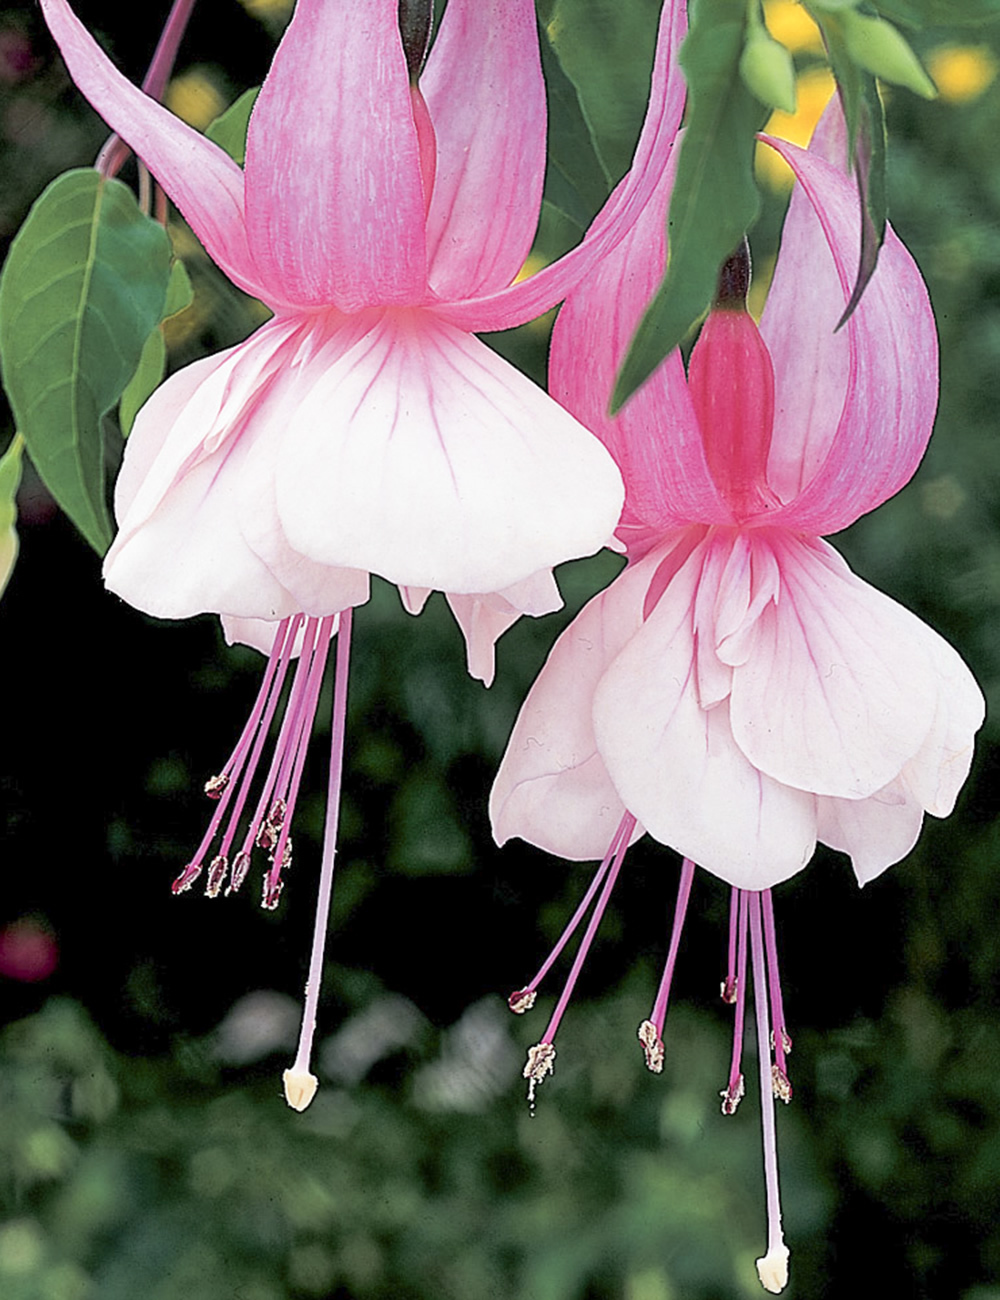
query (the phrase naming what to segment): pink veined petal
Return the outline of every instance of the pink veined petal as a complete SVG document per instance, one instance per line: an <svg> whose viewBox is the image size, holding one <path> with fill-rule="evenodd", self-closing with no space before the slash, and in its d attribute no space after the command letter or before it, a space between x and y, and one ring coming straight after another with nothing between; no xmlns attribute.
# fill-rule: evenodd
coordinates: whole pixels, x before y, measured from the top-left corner
<svg viewBox="0 0 1000 1300"><path fill-rule="evenodd" d="M672 159L644 210L622 240L567 297L553 329L548 385L552 395L603 440L621 469L627 492L622 525L639 523L663 529L695 521L730 523L733 515L720 496L708 469L702 438L689 393L681 353L675 349L615 418L607 414L614 380L640 318L663 275L666 258L665 220L675 171Z"/></svg>
<svg viewBox="0 0 1000 1300"><path fill-rule="evenodd" d="M563 602L551 570L543 570L499 592L480 594L447 594L448 603L465 639L469 674L489 688L495 677L495 643L524 613L537 617L560 609Z"/></svg>
<svg viewBox="0 0 1000 1300"><path fill-rule="evenodd" d="M787 787L756 770L733 740L726 702L705 711L699 704L695 663L694 609L706 548L698 548L674 578L647 619L605 670L594 695L593 718L598 750L622 799L654 837L736 887L757 890L767 888L803 869L815 850L816 829L814 797Z"/></svg>
<svg viewBox="0 0 1000 1300"><path fill-rule="evenodd" d="M196 362L173 375L155 391L138 413L115 487L115 511L120 530L116 547L156 509L179 476L233 435L266 386L294 352L303 330L300 322L275 318L234 348Z"/></svg>
<svg viewBox="0 0 1000 1300"><path fill-rule="evenodd" d="M626 809L607 772L597 748L591 717L592 695L607 665L642 625L643 600L651 577L663 557L664 547L641 563L628 566L608 587L589 602L557 640L520 710L490 795L490 815L494 837L499 845L516 836L559 856L577 861L602 858ZM643 833L637 826L633 839Z"/></svg>
<svg viewBox="0 0 1000 1300"><path fill-rule="evenodd" d="M476 339L420 311L379 313L352 349L318 354L302 377L310 393L287 413L287 427L277 473L277 506L288 541L298 551L322 563L367 569L397 583L469 594L496 591L566 559L594 552L611 536L623 496L619 473L602 445L542 391Z"/></svg>
<svg viewBox="0 0 1000 1300"><path fill-rule="evenodd" d="M419 302L426 296L425 214L418 145L407 70L399 33L397 0L299 0L251 115L245 168L247 233L255 260L268 281L281 287L284 302L302 306L334 304L348 313L373 304Z"/></svg>
<svg viewBox="0 0 1000 1300"><path fill-rule="evenodd" d="M299 602L282 586L244 540L240 530L237 507L239 478L245 467L249 441L246 437L232 440L210 455L201 457L171 485L158 507L137 528L121 532L105 560L104 573L106 586L136 607L161 618L180 618L203 612L219 612L276 621L299 611Z"/></svg>
<svg viewBox="0 0 1000 1300"><path fill-rule="evenodd" d="M263 510L254 518L256 546L249 544L242 525L244 493L266 490L253 461L254 444L280 442L288 408L295 403L298 375L295 359L307 353L316 326L274 319L239 347L185 368L160 387L138 414L116 487L116 512L121 528L105 561L106 585L138 607L162 617L184 617L204 610L274 620L296 612L327 614L367 599L367 574L322 568L293 554L277 528L268 532Z"/></svg>
<svg viewBox="0 0 1000 1300"><path fill-rule="evenodd" d="M239 167L217 146L183 122L125 78L80 23L65 0L42 0L42 11L75 83L100 115L145 161L215 262L239 286L251 294L273 301L249 250L245 228L243 175Z"/></svg>
<svg viewBox="0 0 1000 1300"><path fill-rule="evenodd" d="M465 299L510 285L531 248L540 209L545 168L546 102L538 49L536 16L532 0L450 0L420 84L430 111L437 142L437 169L427 221L429 279L432 290L443 299Z"/></svg>
<svg viewBox="0 0 1000 1300"><path fill-rule="evenodd" d="M477 332L503 330L535 318L551 308L617 245L650 201L670 157L683 111L686 89L677 60L677 50L686 30L686 0L663 0L648 108L630 171L593 222L582 242L557 262L524 281L497 292L464 301L448 302L437 309L442 317L461 328Z"/></svg>
<svg viewBox="0 0 1000 1300"><path fill-rule="evenodd" d="M856 184L838 167L783 141L767 140L794 169L803 195L793 196L774 282L761 326L776 369L776 417L769 468L773 487L788 504L770 513L767 521L817 535L838 531L894 494L914 475L932 430L938 394L937 338L927 291L915 263L890 227L876 269L857 310L838 334L832 333L850 294L858 262L858 221Z"/></svg>
<svg viewBox="0 0 1000 1300"><path fill-rule="evenodd" d="M865 798L893 781L926 741L934 719L939 681L922 635L923 625L908 611L856 577L830 545L773 532L767 541L757 535L754 544L773 546L780 574L780 596L762 611L751 655L734 670L730 709L733 737L752 764L781 783L806 791L850 799Z"/></svg>
<svg viewBox="0 0 1000 1300"><path fill-rule="evenodd" d="M908 795L901 780L896 780L867 798L858 800L817 797L818 838L824 843L849 855L859 885L864 886L907 855L916 843L921 831L924 810L918 800Z"/></svg>

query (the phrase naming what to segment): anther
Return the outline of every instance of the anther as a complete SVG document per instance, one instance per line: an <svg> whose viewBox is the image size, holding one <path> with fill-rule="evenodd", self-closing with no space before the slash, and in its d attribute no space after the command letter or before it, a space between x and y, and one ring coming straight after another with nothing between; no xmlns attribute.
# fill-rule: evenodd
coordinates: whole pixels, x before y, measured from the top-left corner
<svg viewBox="0 0 1000 1300"><path fill-rule="evenodd" d="M731 1084L719 1094L722 1099L721 1109L723 1114L729 1116L733 1115L745 1093L745 1085L744 1078L741 1073L737 1078L735 1083Z"/></svg>
<svg viewBox="0 0 1000 1300"><path fill-rule="evenodd" d="M775 1064L771 1064L771 1072L772 1090L774 1097L787 1104L792 1099L793 1091L791 1083L786 1073Z"/></svg>
<svg viewBox="0 0 1000 1300"><path fill-rule="evenodd" d="M647 1019L642 1022L637 1032L637 1036L643 1048L647 1068L654 1073L662 1073L664 1061L664 1045L656 1026L653 1021Z"/></svg>
<svg viewBox="0 0 1000 1300"><path fill-rule="evenodd" d="M273 802L267 816L267 823L276 831L280 829L284 822L287 810L285 801L280 798L276 798Z"/></svg>
<svg viewBox="0 0 1000 1300"><path fill-rule="evenodd" d="M204 783L204 792L207 797L214 800L219 800L229 784L230 778L228 774L224 773L212 776Z"/></svg>
<svg viewBox="0 0 1000 1300"><path fill-rule="evenodd" d="M537 994L535 989L525 988L512 993L508 998L509 1009L514 1013L520 1015L531 1009L536 1001Z"/></svg>
<svg viewBox="0 0 1000 1300"><path fill-rule="evenodd" d="M720 994L722 1001L728 1005L736 1004L738 991L738 980L734 977L727 977L727 979L720 984Z"/></svg>
<svg viewBox="0 0 1000 1300"><path fill-rule="evenodd" d="M217 897L220 891L228 870L228 857L221 855L214 858L210 865L205 892L207 897L213 898Z"/></svg>
<svg viewBox="0 0 1000 1300"><path fill-rule="evenodd" d="M231 879L226 891L226 896L237 891L244 881L250 866L250 854L241 850L234 859Z"/></svg>
<svg viewBox="0 0 1000 1300"><path fill-rule="evenodd" d="M283 887L283 882L279 879L271 883L270 874L265 877L263 884L263 894L261 906L266 910L276 910Z"/></svg>
<svg viewBox="0 0 1000 1300"><path fill-rule="evenodd" d="M546 1076L553 1073L556 1050L552 1043L544 1041L529 1047L527 1061L522 1073L523 1077L529 1081L528 1094L529 1104L534 1108L536 1088L544 1080Z"/></svg>
<svg viewBox="0 0 1000 1300"><path fill-rule="evenodd" d="M272 825L269 820L263 820L260 825L257 832L255 842L256 846L269 853L273 851L277 845L278 831Z"/></svg>
<svg viewBox="0 0 1000 1300"><path fill-rule="evenodd" d="M188 863L181 874L174 880L171 887L172 893L176 895L188 891L202 873L202 865L198 863Z"/></svg>

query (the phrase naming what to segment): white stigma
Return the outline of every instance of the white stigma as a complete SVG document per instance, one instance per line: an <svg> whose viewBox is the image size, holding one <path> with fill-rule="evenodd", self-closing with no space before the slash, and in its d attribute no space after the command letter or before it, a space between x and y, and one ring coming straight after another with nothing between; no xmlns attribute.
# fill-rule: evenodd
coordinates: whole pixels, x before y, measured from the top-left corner
<svg viewBox="0 0 1000 1300"><path fill-rule="evenodd" d="M788 1270L789 1250L782 1242L780 1245L770 1248L765 1256L755 1261L760 1281L764 1289L770 1293L777 1294L781 1292L788 1283Z"/></svg>
<svg viewBox="0 0 1000 1300"><path fill-rule="evenodd" d="M318 1086L318 1078L307 1070L293 1068L284 1070L283 1077L284 1093L288 1105L297 1111L302 1112L308 1107L316 1093Z"/></svg>

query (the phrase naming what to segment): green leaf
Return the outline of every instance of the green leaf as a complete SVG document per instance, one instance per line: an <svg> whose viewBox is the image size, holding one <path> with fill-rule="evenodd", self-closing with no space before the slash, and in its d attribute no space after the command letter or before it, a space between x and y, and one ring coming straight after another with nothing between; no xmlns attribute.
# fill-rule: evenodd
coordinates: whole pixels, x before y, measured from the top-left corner
<svg viewBox="0 0 1000 1300"><path fill-rule="evenodd" d="M976 25L1000 19L1000 0L874 0L874 7L886 17L914 27Z"/></svg>
<svg viewBox="0 0 1000 1300"><path fill-rule="evenodd" d="M610 178L601 160L575 86L563 70L557 54L544 29L540 34L541 62L547 90L548 112L548 142L545 198L584 232L610 193Z"/></svg>
<svg viewBox="0 0 1000 1300"><path fill-rule="evenodd" d="M837 327L841 328L854 312L874 272L885 235L887 215L886 166L887 155L884 110L875 77L855 64L848 51L841 23L835 16L817 15L837 82L848 130L849 162L855 173L860 197L861 242L858 269L852 294Z"/></svg>
<svg viewBox="0 0 1000 1300"><path fill-rule="evenodd" d="M121 396L119 407L119 422L123 436L127 438L131 431L137 413L163 380L166 368L166 346L162 326L163 321L186 309L193 300L193 289L186 269L181 259L175 259L172 265L163 313L163 319L151 332L144 345L138 366Z"/></svg>
<svg viewBox="0 0 1000 1300"><path fill-rule="evenodd" d="M138 367L122 394L119 405L119 423L123 437L128 437L131 432L137 413L163 380L166 368L166 346L161 328L157 325L149 335L143 348Z"/></svg>
<svg viewBox="0 0 1000 1300"><path fill-rule="evenodd" d="M0 460L0 596L5 589L16 561L18 550L16 493L20 485L24 439L17 433Z"/></svg>
<svg viewBox="0 0 1000 1300"><path fill-rule="evenodd" d="M689 90L688 123L679 159L668 222L670 252L667 272L640 324L620 371L612 401L612 410L618 410L710 306L715 293L719 268L757 218L760 202L753 171L754 136L768 112L746 87L738 71L744 43L745 7L730 0L699 0L680 58Z"/></svg>
<svg viewBox="0 0 1000 1300"><path fill-rule="evenodd" d="M241 166L245 163L246 141L250 116L260 88L254 87L244 92L237 100L207 127L205 135L224 150Z"/></svg>
<svg viewBox="0 0 1000 1300"><path fill-rule="evenodd" d="M138 364L146 339L162 315L170 269L170 245L164 229L141 213L130 191L118 181L107 181L90 168L60 175L39 197L13 243L0 279L0 364L17 425L38 472L54 497L99 554L110 544L111 530L106 504L102 420L121 395Z"/></svg>
<svg viewBox="0 0 1000 1300"><path fill-rule="evenodd" d="M193 303L194 291L186 268L181 258L174 258L170 268L170 276L167 287L162 319L164 321L187 309Z"/></svg>
<svg viewBox="0 0 1000 1300"><path fill-rule="evenodd" d="M544 31L566 75L576 88L584 117L609 188L628 170L647 104L660 5L660 0L554 0Z"/></svg>

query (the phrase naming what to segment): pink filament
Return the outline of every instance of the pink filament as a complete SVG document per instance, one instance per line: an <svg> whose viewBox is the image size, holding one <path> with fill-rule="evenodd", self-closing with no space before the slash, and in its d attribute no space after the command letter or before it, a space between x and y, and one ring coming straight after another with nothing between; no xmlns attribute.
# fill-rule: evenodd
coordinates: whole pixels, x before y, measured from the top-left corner
<svg viewBox="0 0 1000 1300"><path fill-rule="evenodd" d="M158 102L162 97L170 77L178 49L196 0L175 0L169 14L142 85L143 91ZM128 158L131 150L117 134L112 134L102 148L94 166L101 174L110 179L116 175Z"/></svg>
<svg viewBox="0 0 1000 1300"><path fill-rule="evenodd" d="M546 1030L540 1042L552 1044L559 1025L574 990L578 977L604 914L626 854L629 839L636 823L632 814L625 813L615 838L617 845L611 853L610 866L607 878L576 955L569 975Z"/></svg>
<svg viewBox="0 0 1000 1300"><path fill-rule="evenodd" d="M732 886L730 898L729 927L727 965L727 975L722 991L723 1000L731 1004L735 999L737 988L736 964L737 956L737 941L739 902L739 890Z"/></svg>
<svg viewBox="0 0 1000 1300"><path fill-rule="evenodd" d="M736 972L737 989L732 1055L727 1092L730 1099L738 1100L740 1092L741 1074L741 1058L744 1030L746 995L747 931L748 911L747 896L749 891L739 890L737 974Z"/></svg>
<svg viewBox="0 0 1000 1300"><path fill-rule="evenodd" d="M305 1001L298 1045L293 1071L308 1071L315 1028L335 867L346 722L346 706L349 669L352 610L348 608L339 614L332 718L331 753L328 785L327 812L322 853L322 859L310 963L305 992Z"/></svg>
<svg viewBox="0 0 1000 1300"><path fill-rule="evenodd" d="M589 908L595 894L606 874L612 860L624 841L626 844L636 820L631 818L631 825L626 829L630 814L626 814L617 828L604 858L598 868L584 896L551 952L533 979L519 992L526 993L535 991L559 956Z"/></svg>
<svg viewBox="0 0 1000 1300"><path fill-rule="evenodd" d="M770 889L762 892L763 926L768 972L768 982L773 1030L775 1062L782 1074L787 1077L785 1042L787 1038L779 974L772 894Z"/></svg>
<svg viewBox="0 0 1000 1300"><path fill-rule="evenodd" d="M293 619L284 619L277 627L265 674L251 713L234 750L220 774L228 779L205 834L194 856L174 885L174 891L179 892L199 874L202 860L216 834L238 784L240 792L226 838L220 850L223 855L227 853L234 823L239 817L249 781L252 777L280 692L287 663L287 653L302 617L298 615ZM248 746L256 731L256 739L246 775L240 783ZM266 704L267 712L261 722Z"/></svg>
<svg viewBox="0 0 1000 1300"><path fill-rule="evenodd" d="M695 869L694 864L690 859L685 858L682 865L671 935L665 966L650 1018L656 1027L658 1036L662 1038L670 990Z"/></svg>
<svg viewBox="0 0 1000 1300"><path fill-rule="evenodd" d="M329 615L319 625L317 643L310 666L305 697L298 722L294 744L294 762L287 786L279 777L278 797L285 801L286 811L273 856L273 866L267 882L267 891L273 892L279 880L284 860L284 853L292 822L320 690L325 669L330 640L336 615Z"/></svg>

